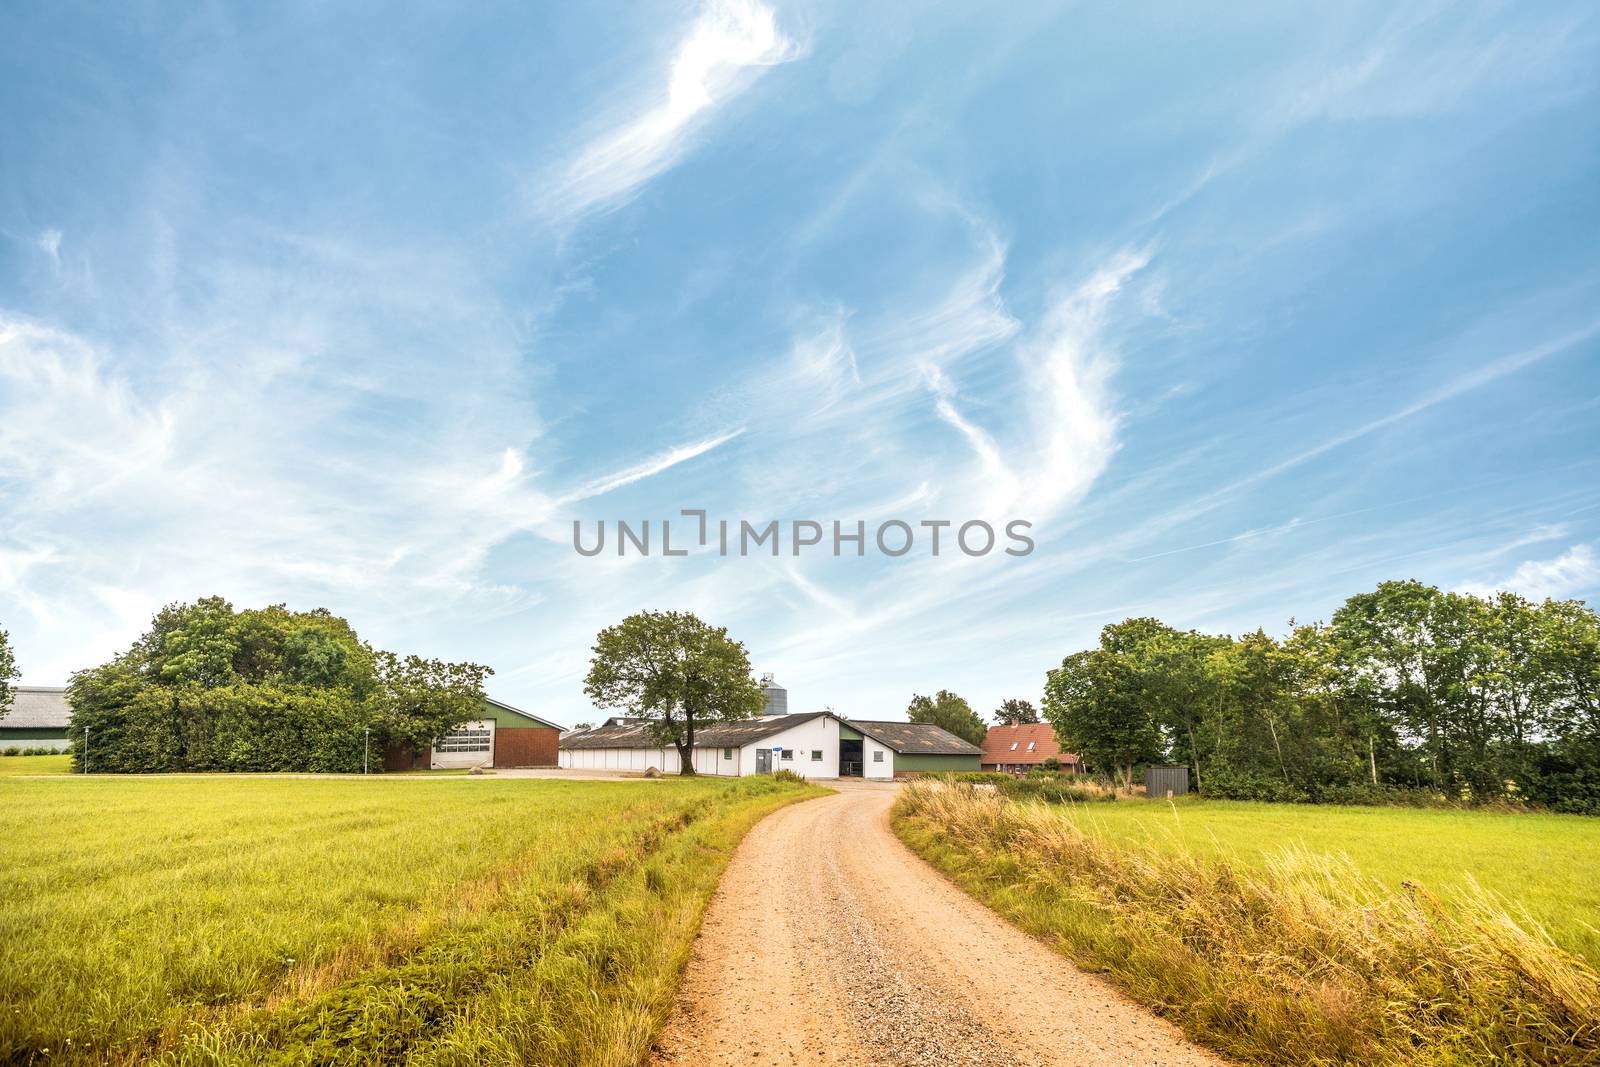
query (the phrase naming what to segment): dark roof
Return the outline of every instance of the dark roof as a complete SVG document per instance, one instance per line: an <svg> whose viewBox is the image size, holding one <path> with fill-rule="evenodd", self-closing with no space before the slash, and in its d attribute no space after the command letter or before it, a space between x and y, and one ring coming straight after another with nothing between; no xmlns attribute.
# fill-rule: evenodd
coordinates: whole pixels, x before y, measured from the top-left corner
<svg viewBox="0 0 1600 1067"><path fill-rule="evenodd" d="M10 712L0 717L0 729L11 728L30 728L34 729L59 728L65 733L70 725L70 706L67 701L65 687L15 686L14 699Z"/></svg>
<svg viewBox="0 0 1600 1067"><path fill-rule="evenodd" d="M983 746L983 762L991 764L1029 764L1040 763L1049 758L1055 758L1064 763L1077 763L1077 756L1061 750L1052 724L997 725L990 727Z"/></svg>
<svg viewBox="0 0 1600 1067"><path fill-rule="evenodd" d="M982 755L982 749L933 724L879 721L847 720L850 725L897 752L905 754Z"/></svg>
<svg viewBox="0 0 1600 1067"><path fill-rule="evenodd" d="M562 731L564 727L493 698L485 697L487 702L505 711L530 720L543 726Z"/></svg>
<svg viewBox="0 0 1600 1067"><path fill-rule="evenodd" d="M778 733L829 712L812 712L697 727L694 748L739 747ZM646 737L647 723L628 722L620 725L606 725L571 734L560 739L559 748L566 749L623 748L657 748L664 747Z"/></svg>

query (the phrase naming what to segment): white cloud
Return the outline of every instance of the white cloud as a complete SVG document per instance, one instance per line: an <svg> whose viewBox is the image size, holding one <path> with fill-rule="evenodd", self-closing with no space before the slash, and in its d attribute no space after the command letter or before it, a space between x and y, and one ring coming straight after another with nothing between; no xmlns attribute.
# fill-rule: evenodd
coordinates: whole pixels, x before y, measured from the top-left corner
<svg viewBox="0 0 1600 1067"><path fill-rule="evenodd" d="M790 61L801 54L801 48L778 28L772 9L754 0L709 0L680 41L665 79L642 92L625 114L613 116L609 128L595 136L561 167L542 191L540 213L557 220L572 220L592 212L612 209L629 201L647 181L679 161L692 134L709 114L738 96L764 68Z"/></svg>
<svg viewBox="0 0 1600 1067"><path fill-rule="evenodd" d="M743 434L745 428L741 427L709 438L672 448L639 464L591 482L562 498L560 503L567 504L579 502L646 479L708 452Z"/></svg>
<svg viewBox="0 0 1600 1067"><path fill-rule="evenodd" d="M34 243L49 258L53 269L59 271L61 267L61 258L60 251L63 238L63 234L57 229L50 228L41 232Z"/></svg>
<svg viewBox="0 0 1600 1067"><path fill-rule="evenodd" d="M1108 382L1118 363L1115 348L1105 332L1113 303L1129 281L1149 264L1151 256L1147 251L1124 250L1111 257L1052 310L1040 342L1025 355L1036 401L1033 418L1040 442L1038 459L1031 469L1026 500L1044 516L1081 497L1105 469L1115 451L1118 423Z"/></svg>
<svg viewBox="0 0 1600 1067"><path fill-rule="evenodd" d="M1534 601L1579 597L1600 590L1600 557L1591 544L1582 543L1571 546L1567 551L1552 559L1523 561L1510 575L1499 581L1487 585L1471 584L1461 587L1463 591L1485 596L1497 591L1512 591Z"/></svg>

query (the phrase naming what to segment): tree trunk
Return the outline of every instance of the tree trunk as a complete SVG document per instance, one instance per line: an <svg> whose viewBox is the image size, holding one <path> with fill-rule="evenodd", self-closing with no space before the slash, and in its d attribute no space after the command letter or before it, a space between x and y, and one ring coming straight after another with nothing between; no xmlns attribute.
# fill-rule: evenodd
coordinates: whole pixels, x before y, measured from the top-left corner
<svg viewBox="0 0 1600 1067"><path fill-rule="evenodd" d="M1191 752L1195 769L1195 786L1196 792L1203 792L1200 761L1195 733L1192 722L1185 721L1191 745Z"/></svg>
<svg viewBox="0 0 1600 1067"><path fill-rule="evenodd" d="M1291 784L1283 756L1273 716L1267 715L1267 720L1280 766L1280 770L1287 784Z"/></svg>
<svg viewBox="0 0 1600 1067"><path fill-rule="evenodd" d="M1369 735L1369 764L1372 784L1375 788L1379 784L1375 760L1375 738Z"/></svg>
<svg viewBox="0 0 1600 1067"><path fill-rule="evenodd" d="M694 737L694 721L692 715L686 717L686 722L684 731L677 743L678 750L680 757L680 776L696 776L697 772L694 767L693 759Z"/></svg>

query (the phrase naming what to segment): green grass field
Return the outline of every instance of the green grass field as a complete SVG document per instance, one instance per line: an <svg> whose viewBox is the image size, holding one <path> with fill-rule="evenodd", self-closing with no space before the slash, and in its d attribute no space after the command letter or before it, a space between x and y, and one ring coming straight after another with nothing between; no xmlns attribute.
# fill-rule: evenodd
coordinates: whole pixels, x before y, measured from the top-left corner
<svg viewBox="0 0 1600 1067"><path fill-rule="evenodd" d="M1258 867L1287 847L1349 857L1361 872L1397 889L1406 881L1451 896L1471 879L1502 898L1512 911L1523 909L1562 945L1600 964L1600 819L1585 816L1403 808L1291 805L1184 798L1175 802L1136 800L1075 806L1073 816L1085 829L1117 841L1146 840L1211 856L1227 855Z"/></svg>
<svg viewBox="0 0 1600 1067"><path fill-rule="evenodd" d="M0 756L0 777L23 775L37 775L42 774L57 775L70 773L70 758L67 754L37 756Z"/></svg>
<svg viewBox="0 0 1600 1067"><path fill-rule="evenodd" d="M43 1059L224 1063L258 1061L269 1048L291 1062L510 1063L528 1061L582 1064L634 1062L661 1020L706 900L738 839L761 815L812 790L763 780L628 783L437 777L360 780L237 778L7 779L0 788L0 1063Z"/></svg>

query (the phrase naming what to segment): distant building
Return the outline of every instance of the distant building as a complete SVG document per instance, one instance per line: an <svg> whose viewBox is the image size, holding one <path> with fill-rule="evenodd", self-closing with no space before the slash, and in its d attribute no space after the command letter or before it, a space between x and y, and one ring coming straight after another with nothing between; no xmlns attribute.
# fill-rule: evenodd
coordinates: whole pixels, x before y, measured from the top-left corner
<svg viewBox="0 0 1600 1067"><path fill-rule="evenodd" d="M437 739L428 751L416 752L400 747L392 747L384 753L384 769L389 772L416 769L551 767L557 766L557 742L563 728L559 725L494 699L485 698L482 715Z"/></svg>
<svg viewBox="0 0 1600 1067"><path fill-rule="evenodd" d="M1075 772L1081 768L1076 754L1063 752L1051 724L999 725L990 727L982 748L982 770L1012 773L1023 773L1051 758L1059 762L1063 770Z"/></svg>
<svg viewBox="0 0 1600 1067"><path fill-rule="evenodd" d="M59 751L67 748L70 728L70 711L64 687L15 686L15 697L10 712L0 717L0 751L12 748L49 748Z"/></svg>
<svg viewBox="0 0 1600 1067"><path fill-rule="evenodd" d="M767 675L762 680L768 701L763 715L750 719L697 727L692 756L696 773L723 776L745 776L787 769L808 778L831 779L851 777L890 779L931 772L977 770L982 750L934 725L845 719L831 711L789 714L786 692ZM573 769L642 771L652 768L671 774L681 770L678 749L653 743L648 734L648 720L615 716L594 729L571 732L560 739L560 766Z"/></svg>

